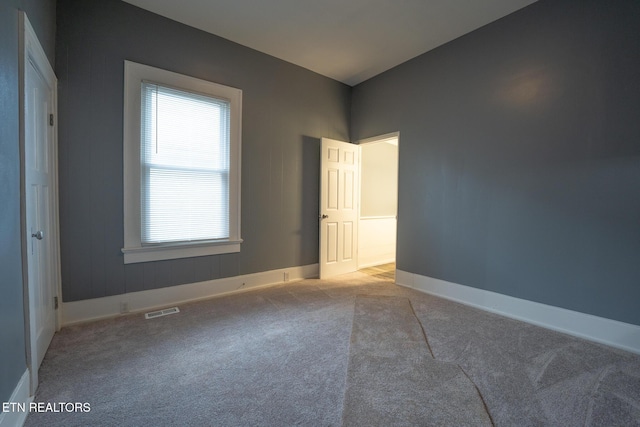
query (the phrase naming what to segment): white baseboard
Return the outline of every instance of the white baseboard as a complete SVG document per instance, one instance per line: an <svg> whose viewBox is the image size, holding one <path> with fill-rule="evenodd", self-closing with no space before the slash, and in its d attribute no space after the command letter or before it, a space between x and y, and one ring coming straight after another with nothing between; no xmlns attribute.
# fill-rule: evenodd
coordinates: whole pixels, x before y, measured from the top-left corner
<svg viewBox="0 0 640 427"><path fill-rule="evenodd" d="M22 427L29 412L29 406L33 399L33 398L29 396L29 371L26 370L17 385L7 403L22 404L24 409L13 406L14 410L7 412L0 412L0 427Z"/></svg>
<svg viewBox="0 0 640 427"><path fill-rule="evenodd" d="M242 292L251 289L285 282L318 277L319 268L318 264L294 267L201 282L174 286L93 299L62 303L62 310L63 326L113 317L134 312L139 312L233 293ZM122 309L126 303L128 313L123 313ZM284 280L287 273L288 279Z"/></svg>
<svg viewBox="0 0 640 427"><path fill-rule="evenodd" d="M420 291L508 317L614 347L640 354L640 326L613 320L505 295L399 270L396 270L396 284L412 288Z"/></svg>

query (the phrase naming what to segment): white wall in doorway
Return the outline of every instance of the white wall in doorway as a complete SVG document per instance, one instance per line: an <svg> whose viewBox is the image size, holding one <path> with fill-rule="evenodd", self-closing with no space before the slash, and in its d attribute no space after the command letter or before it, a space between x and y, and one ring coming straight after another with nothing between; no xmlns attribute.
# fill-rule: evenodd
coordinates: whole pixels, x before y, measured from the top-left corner
<svg viewBox="0 0 640 427"><path fill-rule="evenodd" d="M369 140L365 143L361 142L361 197L359 227L360 233L358 247L358 267L362 268L391 262L395 262L396 244L398 169L398 135L390 137L383 137L373 141Z"/></svg>

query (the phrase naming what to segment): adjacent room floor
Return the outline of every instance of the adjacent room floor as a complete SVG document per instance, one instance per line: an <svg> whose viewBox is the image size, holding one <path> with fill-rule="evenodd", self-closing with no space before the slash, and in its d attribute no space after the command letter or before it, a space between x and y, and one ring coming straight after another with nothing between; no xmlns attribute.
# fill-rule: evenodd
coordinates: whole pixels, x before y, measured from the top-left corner
<svg viewBox="0 0 640 427"><path fill-rule="evenodd" d="M330 280L305 280L179 306L180 313L150 320L139 314L65 328L56 335L42 365L36 402L89 402L91 412L30 414L26 426L179 426L390 425L435 425L560 425L567 426L640 425L640 356L568 336L414 291L393 284L393 265L365 270Z"/></svg>
<svg viewBox="0 0 640 427"><path fill-rule="evenodd" d="M392 282L396 281L395 280L395 271L396 267L395 263L389 263L381 265L365 268L360 270L361 273L371 276L383 279L387 279Z"/></svg>

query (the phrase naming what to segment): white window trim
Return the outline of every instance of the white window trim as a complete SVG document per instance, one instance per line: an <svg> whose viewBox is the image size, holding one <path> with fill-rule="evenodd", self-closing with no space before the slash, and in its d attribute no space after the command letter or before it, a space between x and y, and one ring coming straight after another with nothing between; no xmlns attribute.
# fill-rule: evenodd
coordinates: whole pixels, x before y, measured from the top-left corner
<svg viewBox="0 0 640 427"><path fill-rule="evenodd" d="M124 116L123 155L124 167L123 171L124 193L124 245L122 249L125 264L152 261L239 252L242 241L240 234L240 211L241 131L242 90L141 64L125 60L124 67ZM229 202L230 236L228 240L209 242L183 242L149 246L141 246L140 140L141 130L141 83L143 79L185 90L209 95L229 100L231 105L230 118L230 143Z"/></svg>

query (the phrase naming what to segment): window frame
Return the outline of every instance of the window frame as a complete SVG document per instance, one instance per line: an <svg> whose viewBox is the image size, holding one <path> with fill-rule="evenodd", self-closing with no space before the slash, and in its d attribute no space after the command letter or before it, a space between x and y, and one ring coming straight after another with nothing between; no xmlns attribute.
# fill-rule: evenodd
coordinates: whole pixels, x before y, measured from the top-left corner
<svg viewBox="0 0 640 427"><path fill-rule="evenodd" d="M241 133L242 90L189 76L125 60L124 65L123 187L124 193L124 246L121 250L124 255L124 264L240 252L241 240L240 233L240 211ZM150 81L184 91L202 94L228 100L230 105L229 214L229 239L199 242L175 242L142 246L141 240L141 109L141 85L143 81Z"/></svg>

